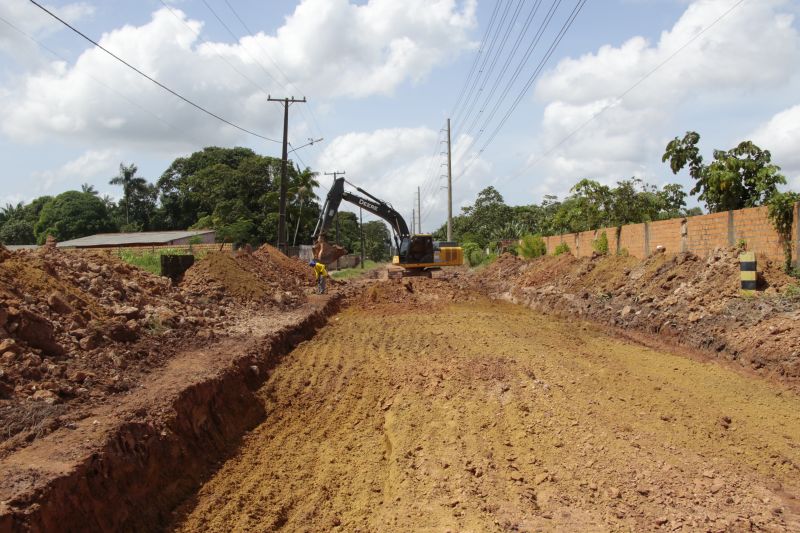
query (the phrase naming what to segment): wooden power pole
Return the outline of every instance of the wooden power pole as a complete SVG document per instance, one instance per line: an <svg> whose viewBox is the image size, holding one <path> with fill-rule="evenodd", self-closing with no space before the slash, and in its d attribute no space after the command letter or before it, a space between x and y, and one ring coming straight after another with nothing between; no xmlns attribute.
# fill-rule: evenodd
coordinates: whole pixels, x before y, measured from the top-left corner
<svg viewBox="0 0 800 533"><path fill-rule="evenodd" d="M417 233L420 234L422 233L421 216L421 197L420 188L418 185L417 196L418 196L417 201L417 218L418 222L417 227Z"/></svg>
<svg viewBox="0 0 800 533"><path fill-rule="evenodd" d="M448 169L448 207L447 230L447 241L452 241L452 168L451 145L451 127L450 120L448 117L447 122L447 143L448 163L447 161Z"/></svg>
<svg viewBox="0 0 800 533"><path fill-rule="evenodd" d="M298 100L293 97L280 99L274 99L268 94L268 101L281 102L284 106L283 140L282 145L282 156L279 211L279 221L277 245L279 250L288 255L288 243L286 223L286 209L288 185L288 116L289 106L293 103L305 103L307 99Z"/></svg>

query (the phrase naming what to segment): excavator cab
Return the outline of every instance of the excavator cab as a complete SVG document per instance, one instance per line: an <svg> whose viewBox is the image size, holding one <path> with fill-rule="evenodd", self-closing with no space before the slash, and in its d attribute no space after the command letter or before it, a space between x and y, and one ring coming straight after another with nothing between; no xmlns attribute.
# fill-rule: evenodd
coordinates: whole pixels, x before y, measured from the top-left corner
<svg viewBox="0 0 800 533"><path fill-rule="evenodd" d="M402 241L399 252L399 264L408 263L434 263L434 243L431 235L415 235Z"/></svg>

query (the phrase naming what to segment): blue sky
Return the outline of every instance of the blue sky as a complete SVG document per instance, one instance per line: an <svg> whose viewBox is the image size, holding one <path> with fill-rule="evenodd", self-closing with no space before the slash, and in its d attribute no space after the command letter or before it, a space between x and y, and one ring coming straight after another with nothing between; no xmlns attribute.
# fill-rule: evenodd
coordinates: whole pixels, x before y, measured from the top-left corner
<svg viewBox="0 0 800 533"><path fill-rule="evenodd" d="M52 1L47 5L124 58L195 101L241 125L279 139L282 109L263 94L306 96L310 103L291 107L290 140L297 147L311 137L324 136L324 142L298 151L303 162L318 171L347 170L347 178L410 213L417 185L423 187L423 230L439 226L446 212L437 145L440 129L452 110L494 11L522 14L510 31L500 65L535 0L374 0L368 1L318 0L260 2L244 0L172 0L167 8L159 1ZM472 121L455 122L455 208L473 200L479 189L494 184L511 204L538 202L544 194L566 195L571 184L587 176L608 183L635 175L658 185L677 180L689 186L687 175L672 176L659 159L667 140L690 129L700 132L705 155L750 137L770 150L796 188L800 188L800 44L797 0L745 0L619 102L615 98L735 5L739 0L589 0L520 104L484 152L478 153L494 123L475 144L478 128L466 128ZM51 20L26 0L5 0L0 15L60 55L56 57L0 22L0 153L6 170L0 178L0 204L76 188L86 182L115 197L120 192L107 184L121 162L136 162L142 176L155 181L174 158L211 144L248 146L265 155L280 156L280 145L249 137L196 112L115 62ZM522 68L520 81L527 78L576 1L562 1L532 58ZM597 112L611 106L558 148L557 144ZM500 106L501 116L521 88L518 82ZM543 0L532 25L537 27L552 2ZM256 35L247 38L228 3ZM230 27L236 39L220 24L208 6ZM494 86L490 77L478 101ZM531 40L532 30L522 37L523 47ZM485 42L484 55L493 51Z"/></svg>

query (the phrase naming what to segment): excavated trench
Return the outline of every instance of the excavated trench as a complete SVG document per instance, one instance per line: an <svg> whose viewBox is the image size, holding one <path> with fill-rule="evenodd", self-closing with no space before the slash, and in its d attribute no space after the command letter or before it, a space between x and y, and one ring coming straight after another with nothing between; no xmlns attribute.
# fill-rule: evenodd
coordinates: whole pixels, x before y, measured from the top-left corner
<svg viewBox="0 0 800 533"><path fill-rule="evenodd" d="M172 522L174 509L193 494L215 469L238 448L242 435L263 421L266 415L263 405L254 394L281 359L301 342L312 337L340 307L341 299L335 296L318 302L297 322L256 340L228 339L202 351L186 353L170 362L164 370L141 390L120 405L99 409L90 417L35 442L4 460L0 470L0 531L150 531L163 529Z"/></svg>
<svg viewBox="0 0 800 533"><path fill-rule="evenodd" d="M187 353L131 401L82 421L73 430L60 430L14 455L0 470L0 531L122 530L237 531L401 531L754 530L800 530L800 398L791 390L707 363L621 339L587 322L561 319L509 303L490 300L453 281L421 280L373 283L357 296L320 302L299 321L259 340L225 340L210 351Z"/></svg>

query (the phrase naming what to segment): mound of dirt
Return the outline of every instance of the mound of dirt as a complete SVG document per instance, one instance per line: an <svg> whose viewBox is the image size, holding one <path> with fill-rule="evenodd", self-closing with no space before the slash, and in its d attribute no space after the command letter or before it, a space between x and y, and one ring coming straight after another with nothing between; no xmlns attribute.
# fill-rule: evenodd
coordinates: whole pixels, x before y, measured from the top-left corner
<svg viewBox="0 0 800 533"><path fill-rule="evenodd" d="M629 257L607 256L577 259L567 254L556 257L548 256L529 261L505 254L474 278L475 285L484 292L527 304L538 309L587 317L619 327L637 329L697 348L707 349L764 373L773 374L800 385L800 330L794 326L800 315L800 301L783 296L784 291L798 282L783 272L780 266L769 261L759 261L759 291L755 297L743 297L740 292L739 249L716 249L707 259L690 253L656 254L643 261Z"/></svg>
<svg viewBox="0 0 800 533"><path fill-rule="evenodd" d="M193 296L203 296L222 301L227 300L288 308L296 307L306 301L305 289L313 282L313 272L300 261L286 256L273 247L266 245L254 253L243 251L233 253L221 252L211 253L191 267L185 274L181 285L184 291Z"/></svg>
<svg viewBox="0 0 800 533"><path fill-rule="evenodd" d="M426 310L440 307L456 301L469 301L477 297L473 291L467 290L452 277L446 278L434 279L419 277L396 279L391 279L376 283L371 283L366 290L359 290L349 298L351 302L361 309L372 310L379 310L384 313L393 311L402 312L419 309Z"/></svg>
<svg viewBox="0 0 800 533"><path fill-rule="evenodd" d="M64 423L67 406L96 403L108 395L126 391L134 387L150 369L164 363L179 346L209 338L220 324L222 314L216 306L199 304L185 298L169 281L129 265L106 253L75 251L64 252L51 247L39 250L8 253L0 264L0 428L0 442L10 439L0 450L34 438Z"/></svg>

